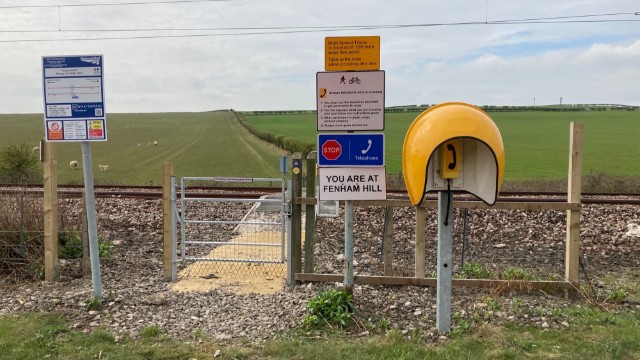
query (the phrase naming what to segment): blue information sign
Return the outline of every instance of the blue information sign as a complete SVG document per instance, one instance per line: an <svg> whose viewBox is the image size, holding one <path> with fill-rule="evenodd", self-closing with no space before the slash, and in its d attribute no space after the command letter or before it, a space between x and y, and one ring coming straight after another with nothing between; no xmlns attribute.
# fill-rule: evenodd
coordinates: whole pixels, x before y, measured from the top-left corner
<svg viewBox="0 0 640 360"><path fill-rule="evenodd" d="M85 55L83 56L53 56L43 57L43 82L45 131L47 141L105 141L107 137L105 118L103 74L103 55Z"/></svg>
<svg viewBox="0 0 640 360"><path fill-rule="evenodd" d="M320 133L318 136L318 166L333 167L343 167L366 166L371 167L380 166L384 166L384 133L355 133L351 134L339 133Z"/></svg>

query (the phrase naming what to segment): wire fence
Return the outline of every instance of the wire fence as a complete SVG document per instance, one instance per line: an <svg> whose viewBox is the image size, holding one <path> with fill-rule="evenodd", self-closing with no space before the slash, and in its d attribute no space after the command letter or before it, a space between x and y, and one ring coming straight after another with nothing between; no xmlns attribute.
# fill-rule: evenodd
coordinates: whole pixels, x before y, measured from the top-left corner
<svg viewBox="0 0 640 360"><path fill-rule="evenodd" d="M22 280L38 280L43 278L44 274L44 204L42 191L29 187L13 187L0 189L0 282L14 282ZM58 199L59 254L61 258L82 256L82 244L80 238L82 219L77 203L80 199L71 199L61 192ZM67 271L68 267L61 270Z"/></svg>

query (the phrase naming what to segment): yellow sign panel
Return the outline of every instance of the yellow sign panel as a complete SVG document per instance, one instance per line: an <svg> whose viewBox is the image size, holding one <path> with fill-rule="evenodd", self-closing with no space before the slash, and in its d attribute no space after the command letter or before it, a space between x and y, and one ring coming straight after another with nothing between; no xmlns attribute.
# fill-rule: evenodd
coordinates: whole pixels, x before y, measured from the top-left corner
<svg viewBox="0 0 640 360"><path fill-rule="evenodd" d="M462 160L461 142L459 138L454 140L450 140L441 145L439 149L440 161L440 176L444 179L452 179L460 177L460 164Z"/></svg>
<svg viewBox="0 0 640 360"><path fill-rule="evenodd" d="M354 36L352 37L325 37L325 71L349 71L380 70L380 36Z"/></svg>

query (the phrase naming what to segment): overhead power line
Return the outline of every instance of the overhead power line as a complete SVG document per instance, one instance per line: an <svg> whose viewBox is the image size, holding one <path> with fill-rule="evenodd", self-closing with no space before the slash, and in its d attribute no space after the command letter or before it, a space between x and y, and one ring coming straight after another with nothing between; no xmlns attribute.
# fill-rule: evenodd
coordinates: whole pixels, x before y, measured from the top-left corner
<svg viewBox="0 0 640 360"><path fill-rule="evenodd" d="M0 43L31 42L89 41L104 40L119 40L142 39L203 37L230 36L243 36L304 33L332 32L348 30L353 31L380 29L394 29L428 27L455 26L540 24L602 23L617 22L640 22L640 20L632 19L607 19L585 20L568 20L577 18L631 15L636 15L635 11L628 13L596 14L570 16L488 21L437 23L409 24L363 25L330 26L324 27L315 26L267 27L228 27L206 28L166 28L132 29L87 29L65 30L29 30L25 31L15 30L0 30L0 33L54 33L77 32L148 32L171 31L236 31L227 33L176 34L164 34L109 37L73 38L43 39L28 39L0 40Z"/></svg>
<svg viewBox="0 0 640 360"><path fill-rule="evenodd" d="M205 2L213 2L232 1L230 0L170 0L166 1L159 1L137 2L96 3L76 4L43 5L20 5L0 6L0 9L7 9L30 8L53 8L76 7L106 6L116 6L139 5L168 4L190 3Z"/></svg>

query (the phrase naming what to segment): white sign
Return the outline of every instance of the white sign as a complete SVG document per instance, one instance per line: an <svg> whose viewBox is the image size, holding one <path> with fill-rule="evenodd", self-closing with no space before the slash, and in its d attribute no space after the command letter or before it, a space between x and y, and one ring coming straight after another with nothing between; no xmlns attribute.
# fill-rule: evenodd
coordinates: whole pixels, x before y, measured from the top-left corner
<svg viewBox="0 0 640 360"><path fill-rule="evenodd" d="M335 168L324 167L318 169L319 173L319 199L323 201L326 200L386 200L386 172L384 167L367 167L347 168L343 167Z"/></svg>
<svg viewBox="0 0 640 360"><path fill-rule="evenodd" d="M384 130L384 99L385 77L384 71L359 71L357 72L317 72L317 131L356 130Z"/></svg>
<svg viewBox="0 0 640 360"><path fill-rule="evenodd" d="M43 57L43 85L45 132L47 141L106 141L107 137L105 113L104 108L103 59L102 55L87 55L83 56L53 56Z"/></svg>

